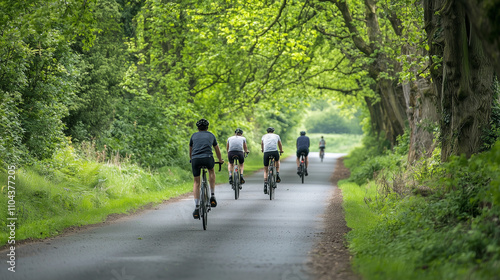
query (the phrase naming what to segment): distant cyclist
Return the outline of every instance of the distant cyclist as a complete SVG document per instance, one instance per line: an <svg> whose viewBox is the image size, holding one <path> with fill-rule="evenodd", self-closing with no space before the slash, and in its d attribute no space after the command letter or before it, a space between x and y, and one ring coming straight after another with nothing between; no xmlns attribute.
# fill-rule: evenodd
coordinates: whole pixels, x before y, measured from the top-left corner
<svg viewBox="0 0 500 280"><path fill-rule="evenodd" d="M198 132L194 133L191 137L189 145L189 151L192 167L192 172L194 177L193 192L196 207L193 213L194 219L199 219L199 208L200 186L200 181L201 167L206 165L209 175L209 181L211 192L210 202L212 207L217 207L217 202L214 194L215 188L215 183L216 179L214 167L215 163L213 156L212 147L214 147L219 162L223 163L221 153L216 138L212 133L207 131L210 123L205 119L201 118L196 124L198 128Z"/></svg>
<svg viewBox="0 0 500 280"><path fill-rule="evenodd" d="M308 166L308 158L310 143L310 139L306 135L305 137L306 133L305 131L301 131L299 136L296 141L296 149L297 149L296 153L297 159L296 157L297 168L297 172L300 176L300 159L301 153L305 153L305 176L308 176L307 168Z"/></svg>
<svg viewBox="0 0 500 280"><path fill-rule="evenodd" d="M326 144L325 140L324 139L322 135L321 138L319 142L319 148L321 153L321 151L324 152Z"/></svg>
<svg viewBox="0 0 500 280"><path fill-rule="evenodd" d="M281 140L279 135L274 134L274 127L269 127L266 134L262 136L261 145L261 150L264 154L264 187L264 193L267 194L267 188L268 168L271 154L275 159L276 173L276 183L282 182L279 175L280 157L280 153L283 153L282 144ZM277 151L279 146L279 152Z"/></svg>
<svg viewBox="0 0 500 280"><path fill-rule="evenodd" d="M228 138L226 148L228 155L229 165L228 163L229 179L229 183L232 184L232 175L234 168L233 163L234 165L234 156L237 156L239 164L240 176L240 181L242 185L246 182L243 178L244 164L244 153L249 153L247 146L246 138L242 136L243 130L238 127L235 131L235 135Z"/></svg>

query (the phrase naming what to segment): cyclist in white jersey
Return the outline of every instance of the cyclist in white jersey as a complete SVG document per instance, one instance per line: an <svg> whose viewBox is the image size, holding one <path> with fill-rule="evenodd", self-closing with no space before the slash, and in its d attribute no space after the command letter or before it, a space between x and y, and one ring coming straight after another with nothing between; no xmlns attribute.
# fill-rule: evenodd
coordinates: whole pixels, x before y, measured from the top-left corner
<svg viewBox="0 0 500 280"><path fill-rule="evenodd" d="M281 141L280 136L274 133L274 127L269 127L266 134L262 136L261 145L261 150L264 154L264 193L267 194L267 182L268 174L269 158L272 154L275 158L276 170L276 183L282 182L279 175L280 159L280 154L283 153L282 145ZM279 152L277 151L279 146Z"/></svg>
<svg viewBox="0 0 500 280"><path fill-rule="evenodd" d="M320 150L324 150L326 145L326 143L323 136L321 136L321 138L319 142L319 148Z"/></svg>
<svg viewBox="0 0 500 280"><path fill-rule="evenodd" d="M247 146L246 138L242 136L244 130L237 128L234 136L228 138L226 148L228 155L229 165L228 163L229 179L229 183L232 184L232 175L234 168L234 156L237 156L238 158L240 174L240 181L242 185L246 182L243 178L244 166L244 153L249 153Z"/></svg>

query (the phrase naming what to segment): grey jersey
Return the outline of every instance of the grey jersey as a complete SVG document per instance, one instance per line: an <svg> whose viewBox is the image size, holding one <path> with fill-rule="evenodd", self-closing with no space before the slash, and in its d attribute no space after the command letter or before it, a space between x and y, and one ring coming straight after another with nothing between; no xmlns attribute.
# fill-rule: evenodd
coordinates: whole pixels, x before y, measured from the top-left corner
<svg viewBox="0 0 500 280"><path fill-rule="evenodd" d="M214 147L218 145L216 138L211 132L205 131L201 131L194 133L191 137L189 145L192 147L192 151L191 158L200 158L213 157L212 147Z"/></svg>
<svg viewBox="0 0 500 280"><path fill-rule="evenodd" d="M238 136L236 135L229 138L228 137L227 143L229 144L228 151L239 151L243 152L244 150L244 143L246 143L246 138L242 136Z"/></svg>
<svg viewBox="0 0 500 280"><path fill-rule="evenodd" d="M264 149L263 152L278 151L278 143L280 140L280 136L276 134L270 133L269 133L262 136L262 141L264 145Z"/></svg>

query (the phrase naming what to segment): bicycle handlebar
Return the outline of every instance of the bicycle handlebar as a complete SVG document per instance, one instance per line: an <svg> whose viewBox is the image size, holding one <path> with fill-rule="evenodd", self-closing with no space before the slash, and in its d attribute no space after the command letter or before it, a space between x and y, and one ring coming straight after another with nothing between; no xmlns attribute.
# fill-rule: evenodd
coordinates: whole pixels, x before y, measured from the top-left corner
<svg viewBox="0 0 500 280"><path fill-rule="evenodd" d="M218 170L220 173L221 169L221 168L224 163L225 162L216 162L214 163L219 165L219 170Z"/></svg>

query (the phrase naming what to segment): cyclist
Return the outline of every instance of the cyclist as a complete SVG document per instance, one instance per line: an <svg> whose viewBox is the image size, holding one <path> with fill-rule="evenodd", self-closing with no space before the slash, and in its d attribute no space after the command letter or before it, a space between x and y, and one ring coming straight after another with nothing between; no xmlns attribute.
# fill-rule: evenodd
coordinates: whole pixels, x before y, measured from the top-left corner
<svg viewBox="0 0 500 280"><path fill-rule="evenodd" d="M223 163L223 161L219 147L216 138L212 133L208 131L209 123L207 120L202 118L196 124L198 131L191 136L189 146L190 161L192 165L192 171L194 178L193 191L195 203L195 209L192 216L196 219L199 219L199 209L200 183L201 166L206 166L209 174L209 181L211 192L210 202L212 207L217 207L217 202L214 194L215 188L215 181L216 179L214 167L215 163L213 156L212 148L213 146L219 161L219 162Z"/></svg>
<svg viewBox="0 0 500 280"><path fill-rule="evenodd" d="M297 149L296 153L297 159L296 157L297 169L297 174L301 175L300 174L300 159L301 153L305 153L305 176L308 176L307 168L308 166L308 158L310 143L310 139L306 135L305 137L306 133L305 131L301 131L299 136L296 141L296 149Z"/></svg>
<svg viewBox="0 0 500 280"><path fill-rule="evenodd" d="M244 164L244 153L249 153L246 142L246 138L242 136L243 130L238 127L235 131L235 135L228 138L226 146L226 149L228 153L228 158L229 162L228 166L229 176L229 183L232 184L232 177L234 160L234 156L238 157L239 166L240 174L240 181L242 185L246 182L243 178Z"/></svg>
<svg viewBox="0 0 500 280"><path fill-rule="evenodd" d="M319 142L319 146L320 152L322 151L324 152L326 144L325 140L324 139L322 135L321 138Z"/></svg>
<svg viewBox="0 0 500 280"><path fill-rule="evenodd" d="M261 150L264 154L264 186L264 193L267 194L267 188L268 168L269 164L270 156L273 155L275 159L276 169L276 183L282 182L279 176L279 169L280 163L279 159L281 153L283 153L281 140L279 135L274 134L274 127L269 127L266 134L262 136L261 145ZM279 152L277 151L279 146Z"/></svg>

